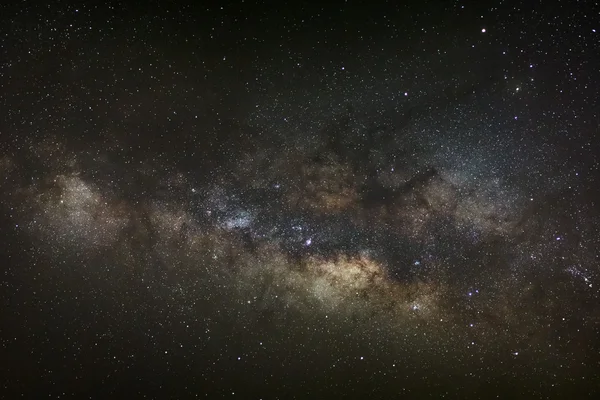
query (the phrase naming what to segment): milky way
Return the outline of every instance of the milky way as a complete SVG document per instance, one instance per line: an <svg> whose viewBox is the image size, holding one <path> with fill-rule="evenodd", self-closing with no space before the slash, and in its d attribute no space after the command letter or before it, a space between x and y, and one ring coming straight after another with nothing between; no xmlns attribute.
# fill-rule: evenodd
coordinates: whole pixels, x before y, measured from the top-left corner
<svg viewBox="0 0 600 400"><path fill-rule="evenodd" d="M161 371L177 374L173 381L161 381L160 388L184 385L194 393L286 398L304 393L342 395L345 382L364 379L364 392L384 397L432 387L430 393L474 394L474 381L489 393L552 394L553 386L596 387L593 370L598 367L600 209L598 205L597 114L586 89L599 83L581 71L580 95L591 101L581 108L566 80L553 77L542 53L518 54L519 41L503 41L493 28L514 32L509 18L488 22L484 29L468 24L468 34L443 24L454 44L414 28L397 65L379 60L375 46L347 45L370 65L334 53L321 74L327 55L315 55L295 41L294 61L280 71L257 47L235 57L212 47L201 51L170 38L184 47L172 51L152 29L146 39L136 39L135 29L119 24L121 34L101 33L114 22L97 22L100 11L64 8L79 31L59 40L66 45L48 51L32 37L21 39L32 47L29 56L6 44L6 52L16 59L2 65L3 104L10 107L1 127L8 134L0 158L0 181L7 264L4 283L10 329L3 336L3 347L13 366L13 382L3 388L25 393L28 383L52 386L69 381L60 371L70 369L81 383L70 383L59 391L85 394L95 384L112 396L128 384L139 395ZM471 74L460 60L469 60L474 70L485 69L488 52L497 60L497 68ZM77 34L88 38L89 46L78 53L69 44ZM65 60L56 71L51 68L58 52ZM22 376L31 365L41 365L29 379ZM97 364L102 372L98 379L86 376ZM137 30L149 16L131 17ZM374 42L388 47L385 35L377 33ZM68 361L54 365L48 358L59 355ZM424 55L411 46L415 42L429 49ZM231 78L229 68L239 68L241 77ZM465 56L473 45L483 53ZM514 392L499 389L513 384Z"/></svg>

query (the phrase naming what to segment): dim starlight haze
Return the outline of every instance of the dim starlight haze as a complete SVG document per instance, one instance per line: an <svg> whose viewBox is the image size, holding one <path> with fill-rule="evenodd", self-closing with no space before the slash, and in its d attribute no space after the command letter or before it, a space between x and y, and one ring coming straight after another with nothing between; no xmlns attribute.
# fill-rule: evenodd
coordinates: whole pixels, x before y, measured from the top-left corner
<svg viewBox="0 0 600 400"><path fill-rule="evenodd" d="M21 2L0 5L0 186L1 190L0 389L1 398L240 398L244 399L399 398L595 398L600 394L600 156L599 125L600 5L594 1L464 2L459 1L298 3L271 5L253 2Z"/></svg>

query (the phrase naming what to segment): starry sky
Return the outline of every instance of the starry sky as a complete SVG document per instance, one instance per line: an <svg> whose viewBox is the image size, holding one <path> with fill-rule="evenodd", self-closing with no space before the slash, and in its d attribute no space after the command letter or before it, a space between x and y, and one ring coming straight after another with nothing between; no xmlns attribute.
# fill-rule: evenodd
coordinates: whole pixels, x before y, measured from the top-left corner
<svg viewBox="0 0 600 400"><path fill-rule="evenodd" d="M10 2L0 5L0 397L9 398L188 398L295 399L346 398L593 398L600 393L600 109L600 4L590 1L469 2L424 0L401 2L280 3L248 2Z"/></svg>

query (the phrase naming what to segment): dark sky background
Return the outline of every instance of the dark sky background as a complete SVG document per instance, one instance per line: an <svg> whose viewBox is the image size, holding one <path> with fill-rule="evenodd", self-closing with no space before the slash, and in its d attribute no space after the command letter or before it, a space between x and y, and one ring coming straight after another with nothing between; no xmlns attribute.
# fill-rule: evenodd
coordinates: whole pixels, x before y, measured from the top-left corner
<svg viewBox="0 0 600 400"><path fill-rule="evenodd" d="M600 127L600 5L592 1L463 2L422 0L414 2L266 3L250 1L215 4L174 2L9 2L0 6L0 398L239 398L243 399L400 398L596 398L600 393Z"/></svg>

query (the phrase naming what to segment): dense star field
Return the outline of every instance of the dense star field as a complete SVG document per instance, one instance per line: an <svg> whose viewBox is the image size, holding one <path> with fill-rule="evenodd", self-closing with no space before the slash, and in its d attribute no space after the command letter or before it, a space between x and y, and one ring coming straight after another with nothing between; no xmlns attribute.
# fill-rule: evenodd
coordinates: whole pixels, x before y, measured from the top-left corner
<svg viewBox="0 0 600 400"><path fill-rule="evenodd" d="M271 5L249 2L217 4L95 2L0 5L0 236L0 397L169 398L319 399L324 398L593 398L600 393L600 119L600 6L593 2L422 2Z"/></svg>

